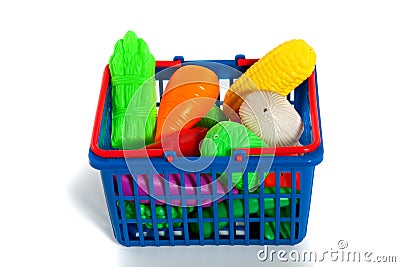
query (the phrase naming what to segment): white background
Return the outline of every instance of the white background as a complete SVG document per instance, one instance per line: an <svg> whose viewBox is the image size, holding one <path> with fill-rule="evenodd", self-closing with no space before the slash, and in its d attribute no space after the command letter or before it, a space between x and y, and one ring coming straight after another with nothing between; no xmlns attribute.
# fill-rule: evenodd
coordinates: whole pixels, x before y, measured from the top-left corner
<svg viewBox="0 0 400 267"><path fill-rule="evenodd" d="M164 248L125 248L116 243L113 237L101 185L99 172L89 167L87 155L103 70L113 50L114 43L130 29L146 40L157 59L168 60L177 54L189 59L231 59L239 52L250 58L260 57L281 42L294 38L304 38L317 52L318 77L325 155L323 163L316 168L307 239L295 249L322 251L337 247L337 242L342 239L349 242L349 251L373 251L377 255L396 255L399 262L398 241L400 237L398 214L399 194L399 94L400 50L399 31L400 19L397 1L250 1L109 1L3 1L0 5L1 39L0 43L1 175L0 266L178 266L252 266L272 264L258 261L256 255L260 247L186 247Z"/></svg>

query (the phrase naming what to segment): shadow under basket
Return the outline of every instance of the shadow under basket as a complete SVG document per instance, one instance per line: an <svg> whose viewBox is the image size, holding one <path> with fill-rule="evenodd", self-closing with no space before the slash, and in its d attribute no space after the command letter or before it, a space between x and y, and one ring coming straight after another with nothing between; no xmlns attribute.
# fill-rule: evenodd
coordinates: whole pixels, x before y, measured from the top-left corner
<svg viewBox="0 0 400 267"><path fill-rule="evenodd" d="M211 160L207 157L180 158L173 151L153 150L119 150L111 147L111 86L109 69L107 65L104 73L89 152L90 165L100 171L109 214L115 237L123 246L223 245L294 245L302 241L306 235L315 167L323 160L323 148L316 71L289 95L288 99L300 115L304 124L304 131L300 140L302 146L276 148L271 157L271 151L262 148L236 149L231 157L217 157ZM238 55L234 60L211 60L185 61L183 57L175 57L173 61L156 61L156 85L160 99L167 82L176 69L187 64L194 64L208 67L218 75L221 85L227 88L257 60L247 59L242 55ZM241 177L244 186L243 190L232 189L232 177ZM257 177L257 185L255 191L248 187L248 181ZM221 185L217 180L224 172L225 182ZM216 104L221 107L223 95L219 96ZM203 178L210 182L207 186L198 187L203 184ZM143 182L148 194L143 193ZM204 164L209 160L211 164Z"/></svg>

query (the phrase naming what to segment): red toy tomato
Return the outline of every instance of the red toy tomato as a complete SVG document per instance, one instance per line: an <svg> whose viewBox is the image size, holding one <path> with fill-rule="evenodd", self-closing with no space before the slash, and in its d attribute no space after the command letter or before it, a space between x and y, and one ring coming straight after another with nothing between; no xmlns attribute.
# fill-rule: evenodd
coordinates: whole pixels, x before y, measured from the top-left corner
<svg viewBox="0 0 400 267"><path fill-rule="evenodd" d="M280 187L283 188L291 188L292 186L292 177L291 172L282 172L280 176ZM264 187L275 187L276 185L276 176L275 172L272 172L268 174L264 181ZM300 174L298 171L296 174L296 190L300 190Z"/></svg>
<svg viewBox="0 0 400 267"><path fill-rule="evenodd" d="M187 157L194 156L199 156L200 154L199 149L200 143L204 138L208 130L207 128L201 127L197 127L189 129L182 129L181 131L173 133L163 138L159 141L149 145L144 148L149 149L162 149L165 151L174 151L177 156L183 156Z"/></svg>

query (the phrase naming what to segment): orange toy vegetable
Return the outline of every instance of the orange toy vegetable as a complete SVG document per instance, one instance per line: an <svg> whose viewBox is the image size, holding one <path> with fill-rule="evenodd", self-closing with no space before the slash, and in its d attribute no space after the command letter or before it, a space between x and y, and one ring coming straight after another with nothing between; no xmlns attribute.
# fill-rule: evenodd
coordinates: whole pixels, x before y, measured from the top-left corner
<svg viewBox="0 0 400 267"><path fill-rule="evenodd" d="M183 129L188 129L192 127L204 117L214 104L219 94L219 85L218 76L212 71L205 67L194 65L186 65L179 68L171 77L166 87L160 103L157 120L155 142L159 141L162 136L167 136Z"/></svg>

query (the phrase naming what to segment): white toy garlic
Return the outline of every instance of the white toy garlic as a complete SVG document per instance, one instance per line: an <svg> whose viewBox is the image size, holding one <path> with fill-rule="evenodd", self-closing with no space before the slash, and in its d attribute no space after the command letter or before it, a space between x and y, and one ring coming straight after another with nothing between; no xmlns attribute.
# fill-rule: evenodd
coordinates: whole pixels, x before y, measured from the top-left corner
<svg viewBox="0 0 400 267"><path fill-rule="evenodd" d="M301 118L298 113L286 98L286 97L270 91L260 91L262 90L251 93L246 97L239 110L239 114L243 124L266 142L270 147L289 146L295 146L300 145L299 140L304 130L304 126Z"/></svg>

